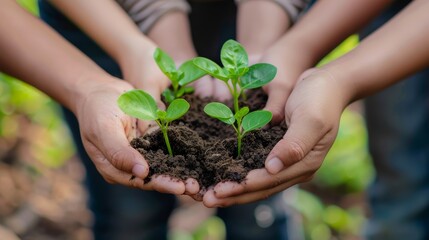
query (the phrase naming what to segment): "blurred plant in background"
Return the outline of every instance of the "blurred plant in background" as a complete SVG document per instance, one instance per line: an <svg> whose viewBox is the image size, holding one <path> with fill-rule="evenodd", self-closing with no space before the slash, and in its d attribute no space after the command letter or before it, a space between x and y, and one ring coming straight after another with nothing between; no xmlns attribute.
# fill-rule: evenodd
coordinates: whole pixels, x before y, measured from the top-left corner
<svg viewBox="0 0 429 240"><path fill-rule="evenodd" d="M59 106L49 98L32 87L6 75L0 73L0 233L3 224L10 226L9 218L18 219L25 210L26 198L14 202L12 190L17 187L7 189L5 183L12 180L3 176L17 172L7 166L14 166L29 176L24 178L30 181L45 177L51 184L46 198L57 198L59 202L76 208L69 208L69 212L76 212L77 204L85 206L85 194L83 188L75 186L82 181L82 169L76 171L76 164L67 167L68 162L74 155L74 150L70 135L61 118ZM365 125L361 113L348 109L343 113L337 139L314 179L310 182L301 185L295 200L289 203L302 217L306 239L322 240L335 239L358 239L365 221L366 208L364 190L373 177L373 170L367 148L367 138ZM205 239L220 240L225 238L225 227L218 217L208 217L190 232L174 230L170 235L170 240L201 240ZM58 239L58 232L70 224L76 224L67 219L73 215L64 210L67 214L45 214L50 223L59 225L48 239ZM358 43L357 36L352 36L319 63L323 65L350 50ZM58 204L57 209L61 210L61 204L49 202L45 198L45 205L41 204L41 199L32 201L32 212L43 215L40 211L41 206ZM31 12L37 15L37 5L35 0L20 0L19 2ZM81 228L74 229L74 237L78 236L82 239L88 235L84 227L89 221L79 221ZM69 173L76 182L71 183L46 169L62 168L52 172ZM32 187L39 191L46 190L46 182ZM21 232L22 239L36 239L34 234L27 235ZM12 186L20 186L27 191L31 191L17 182L12 182ZM65 200L65 195L75 200L71 203ZM61 216L66 216L62 223L58 222ZM77 201L74 195L84 195ZM32 228L41 227L34 222ZM62 184L56 186L55 181ZM63 239L74 239L71 237Z"/></svg>

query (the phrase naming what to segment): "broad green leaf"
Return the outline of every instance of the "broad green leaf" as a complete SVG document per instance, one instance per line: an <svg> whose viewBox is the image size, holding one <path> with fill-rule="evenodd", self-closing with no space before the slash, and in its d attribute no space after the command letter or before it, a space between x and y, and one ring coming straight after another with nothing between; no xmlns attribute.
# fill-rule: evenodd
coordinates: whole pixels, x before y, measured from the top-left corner
<svg viewBox="0 0 429 240"><path fill-rule="evenodd" d="M227 81L230 79L229 78L222 68L219 65L212 61L206 58L202 57L197 57L193 59L193 62L195 65L196 66L204 71L208 74L223 81Z"/></svg>
<svg viewBox="0 0 429 240"><path fill-rule="evenodd" d="M258 129L264 126L271 121L272 117L272 113L268 111L263 110L260 110L249 113L243 119L242 126L244 130L243 134L250 131Z"/></svg>
<svg viewBox="0 0 429 240"><path fill-rule="evenodd" d="M117 102L120 109L125 113L133 117L145 120L154 120L158 119L157 114L158 107L155 101L151 95L141 90L131 90L124 93L118 98Z"/></svg>
<svg viewBox="0 0 429 240"><path fill-rule="evenodd" d="M162 94L162 96L166 99L164 100L168 103L171 103L175 98L173 91L170 89L168 88L164 90Z"/></svg>
<svg viewBox="0 0 429 240"><path fill-rule="evenodd" d="M198 67L193 63L193 60L188 60L179 67L179 71L183 72L184 74L185 75L181 78L180 79L179 84L182 86L184 86L202 77L207 74L205 71Z"/></svg>
<svg viewBox="0 0 429 240"><path fill-rule="evenodd" d="M249 109L248 107L244 107L242 108L235 114L235 118L238 120L240 120L246 115L249 113Z"/></svg>
<svg viewBox="0 0 429 240"><path fill-rule="evenodd" d="M156 48L156 49L153 56L155 61L159 67L162 72L171 80L174 81L178 81L179 75L176 69L175 63L171 57L166 53L159 48Z"/></svg>
<svg viewBox="0 0 429 240"><path fill-rule="evenodd" d="M264 63L259 63L251 66L246 74L241 77L240 82L240 87L243 89L251 89L260 87L265 85L271 81L273 80L276 75L277 71L276 67L270 64Z"/></svg>
<svg viewBox="0 0 429 240"><path fill-rule="evenodd" d="M170 122L177 119L181 117L189 110L190 106L190 105L186 100L182 99L175 99L175 100L171 102L167 109L167 114L165 119Z"/></svg>
<svg viewBox="0 0 429 240"><path fill-rule="evenodd" d="M223 122L228 124L232 124L235 122L235 118L230 108L225 105L225 104L217 102L213 102L208 104L204 107L204 112L211 117L215 118Z"/></svg>
<svg viewBox="0 0 429 240"><path fill-rule="evenodd" d="M221 52L221 59L222 63L225 68L231 75L240 76L245 72L248 66L248 57L247 53L241 44L236 41L232 40L227 40L222 47Z"/></svg>

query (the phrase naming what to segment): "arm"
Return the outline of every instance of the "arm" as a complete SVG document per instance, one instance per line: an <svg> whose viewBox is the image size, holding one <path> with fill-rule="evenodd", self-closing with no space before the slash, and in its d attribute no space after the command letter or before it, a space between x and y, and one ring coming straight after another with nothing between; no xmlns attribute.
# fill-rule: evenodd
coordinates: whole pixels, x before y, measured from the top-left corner
<svg viewBox="0 0 429 240"><path fill-rule="evenodd" d="M143 89L151 93L153 97L159 101L161 92L167 87L169 82L156 65L152 57L156 47L156 44L146 36L142 34L138 28L121 8L118 4L111 0L107 1L97 0L88 1L84 0L69 1L65 0L50 0L51 3L75 23L106 51L120 66L125 79L135 87Z"/></svg>
<svg viewBox="0 0 429 240"><path fill-rule="evenodd" d="M52 97L71 110L76 116L79 122L83 143L87 151L101 175L109 182L142 188L147 190L154 189L160 191L180 194L186 190L183 183L172 182L168 184L160 184L156 181L150 184L145 184L140 180L147 176L148 172L147 163L141 155L129 145L128 138L134 137L135 120L123 114L117 106L116 101L119 95L125 91L132 89L130 85L108 75L83 54L78 51L45 25L17 5L15 1L7 0L0 0L2 6L0 10L0 52L0 69L5 72L17 77L36 87ZM132 174L140 177L130 182Z"/></svg>
<svg viewBox="0 0 429 240"><path fill-rule="evenodd" d="M367 0L338 1L326 0L319 0L297 23L273 42L264 48L260 61L268 62L278 67L278 72L276 78L264 88L269 96L266 108L273 113L273 122L277 123L284 119L284 107L290 93L298 78L304 70L314 66L322 57L330 51L348 36L356 32L366 24L391 2L391 0L381 0L377 1ZM257 27L264 29L269 27Z"/></svg>
<svg viewBox="0 0 429 240"><path fill-rule="evenodd" d="M280 160L281 167L269 173L263 170L256 170L249 174L247 184L215 189L219 195L212 194L204 197L205 204L210 206L217 205L227 206L233 204L249 202L264 198L298 183L310 180L321 164L336 136L338 130L339 120L342 112L349 102L381 89L390 85L402 78L429 65L429 49L426 44L429 34L427 30L429 3L424 0L415 0L392 20L368 38L364 40L360 46L344 56L332 62L321 69L310 72L302 76L293 91L286 105L286 120L289 124L289 128L284 138L275 147L268 158Z"/></svg>

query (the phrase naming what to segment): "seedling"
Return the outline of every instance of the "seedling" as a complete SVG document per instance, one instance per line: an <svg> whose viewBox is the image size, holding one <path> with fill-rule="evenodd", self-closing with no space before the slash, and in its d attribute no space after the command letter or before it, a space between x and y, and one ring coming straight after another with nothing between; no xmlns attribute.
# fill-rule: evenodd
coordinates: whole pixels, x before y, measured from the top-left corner
<svg viewBox="0 0 429 240"><path fill-rule="evenodd" d="M236 113L240 110L239 105L239 97L244 94L244 90L261 87L273 80L277 72L276 66L266 63L258 63L248 67L248 57L247 53L241 44L233 40L228 40L223 46L221 50L221 61L224 67L223 68L214 62L206 58L202 57L194 58L193 63L199 68L203 70L208 74L213 77L223 81L227 86L233 98L234 108L234 113Z"/></svg>
<svg viewBox="0 0 429 240"><path fill-rule="evenodd" d="M191 60L184 62L177 70L175 64L172 58L166 53L159 48L157 48L154 53L153 57L161 71L171 80L172 89L167 88L163 93L165 100L169 103L176 99L181 97L185 94L192 93L194 92L194 88L187 85L207 74L206 72L199 68L195 66Z"/></svg>
<svg viewBox="0 0 429 240"><path fill-rule="evenodd" d="M273 80L276 74L277 70L273 65L265 63L259 63L248 67L248 57L247 53L241 44L233 40L228 40L223 46L221 50L221 60L224 67L223 68L214 62L206 58L198 57L193 60L193 63L208 74L224 82L227 86L233 98L234 112L224 104L217 102L210 103L205 106L204 110L206 114L223 122L232 126L237 134L237 156L240 156L241 152L242 138L249 132L261 128L272 120L272 113L264 110L260 110L249 113L249 107L240 108L239 103L239 97L244 95L244 90L261 87Z"/></svg>
<svg viewBox="0 0 429 240"><path fill-rule="evenodd" d="M159 109L155 101L152 96L144 91L140 90L131 90L124 93L118 98L118 105L121 110L125 113L131 116L144 120L154 120L158 125L162 133L170 156L173 156L173 153L170 144L167 132L169 124L173 121L183 116L189 109L190 105L186 100L182 99L176 99L171 102L166 111Z"/></svg>
<svg viewBox="0 0 429 240"><path fill-rule="evenodd" d="M245 107L241 108L237 113L233 114L230 108L225 105L225 104L217 102L213 102L206 105L203 111L208 115L221 121L232 126L237 134L237 156L240 156L241 152L242 138L249 132L260 128L264 126L271 121L272 117L272 113L270 111L260 110L254 111L249 113L249 108Z"/></svg>

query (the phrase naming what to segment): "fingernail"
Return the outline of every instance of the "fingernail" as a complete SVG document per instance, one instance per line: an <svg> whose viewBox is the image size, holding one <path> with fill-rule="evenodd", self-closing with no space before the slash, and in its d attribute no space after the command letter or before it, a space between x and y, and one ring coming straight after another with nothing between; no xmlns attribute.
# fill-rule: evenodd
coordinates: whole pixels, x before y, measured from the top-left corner
<svg viewBox="0 0 429 240"><path fill-rule="evenodd" d="M147 172L146 174L147 170L145 166L144 168L144 166L140 164L137 164L133 167L132 172L133 174L140 178L145 178L147 174Z"/></svg>
<svg viewBox="0 0 429 240"><path fill-rule="evenodd" d="M266 167L269 173L273 174L277 174L279 172L284 168L284 164L283 163L279 158L276 157L271 159L266 163Z"/></svg>

